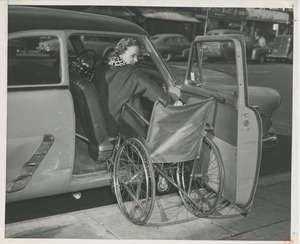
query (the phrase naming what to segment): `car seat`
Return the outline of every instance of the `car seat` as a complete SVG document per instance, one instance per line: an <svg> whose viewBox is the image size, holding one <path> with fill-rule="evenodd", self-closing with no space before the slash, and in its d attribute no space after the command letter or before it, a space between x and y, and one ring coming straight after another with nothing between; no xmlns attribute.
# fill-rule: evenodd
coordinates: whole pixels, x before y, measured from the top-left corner
<svg viewBox="0 0 300 244"><path fill-rule="evenodd" d="M88 80L88 78L75 76L74 74L70 74L70 88L73 98L75 110L75 114L81 125L85 135L88 139L89 143L88 150L90 157L96 161L100 162L105 161L110 158L112 152L113 146L108 138L110 137L107 128L107 121L104 114L99 95L93 83Z"/></svg>

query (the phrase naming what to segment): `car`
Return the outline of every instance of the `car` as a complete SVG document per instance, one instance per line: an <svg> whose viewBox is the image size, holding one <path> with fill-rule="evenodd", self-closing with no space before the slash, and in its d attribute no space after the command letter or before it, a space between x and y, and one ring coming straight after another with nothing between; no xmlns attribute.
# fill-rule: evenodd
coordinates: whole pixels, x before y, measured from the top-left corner
<svg viewBox="0 0 300 244"><path fill-rule="evenodd" d="M270 59L281 60L285 60L291 63L293 62L293 35L280 35L276 37L275 37L273 41L269 43L268 44L268 48L269 46L271 50L270 51L267 55L267 58Z"/></svg>
<svg viewBox="0 0 300 244"><path fill-rule="evenodd" d="M159 52L162 56L162 57L165 61L169 61L177 57L185 57L184 52L186 49L190 47L190 43L186 38L184 35L176 34L158 34L151 37L151 40Z"/></svg>
<svg viewBox="0 0 300 244"><path fill-rule="evenodd" d="M111 185L112 178L114 138L111 132L110 115L107 104L107 84L105 78L105 73L108 67L105 55L100 56L90 45L88 50L83 42L82 36L97 37L112 43L129 36L138 39L142 52L136 65L169 94L172 101L179 97L185 106L210 98L214 99L213 107L207 121L207 136L218 147L224 166L225 182L223 197L246 211L251 208L258 181L263 140L270 140L266 137L271 125L271 116L280 103L280 96L274 89L248 87L244 39L240 36L197 36L191 47L191 53L186 70L181 69L185 78L177 78L179 72L173 74L152 43L147 32L140 27L128 21L102 15L39 7L10 5L8 9L7 116L6 189L6 202L10 202L65 193L75 193L82 190ZM226 72L221 72L219 67L204 67L207 63L204 58L203 47L210 43L226 41L234 45L237 55L235 70L225 64ZM59 49L39 52L40 43L49 40ZM153 104L142 100L144 110L151 110Z"/></svg>
<svg viewBox="0 0 300 244"><path fill-rule="evenodd" d="M242 35L245 37L247 58L249 61L253 61L259 64L263 64L266 60L267 55L270 51L270 47L260 47L255 44L251 37L248 33L235 30L223 29L218 29L216 30L211 30L206 33L206 35L222 35L235 34ZM219 43L211 43L209 46L205 47L206 49L208 59L212 62L217 59L224 58L228 59L232 63L235 59L235 55L234 48L231 46L226 45L227 43L226 42L221 44Z"/></svg>

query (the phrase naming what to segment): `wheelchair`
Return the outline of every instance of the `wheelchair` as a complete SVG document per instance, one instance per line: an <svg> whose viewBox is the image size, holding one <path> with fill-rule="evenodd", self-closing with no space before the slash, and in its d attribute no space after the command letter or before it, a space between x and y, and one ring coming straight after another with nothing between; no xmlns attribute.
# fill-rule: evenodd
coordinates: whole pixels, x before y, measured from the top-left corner
<svg viewBox="0 0 300 244"><path fill-rule="evenodd" d="M156 191L165 192L172 186L177 189L182 202L188 211L198 217L207 217L214 213L222 195L224 184L224 168L221 156L218 149L208 135L206 122L214 100L211 98L204 101L175 107L165 104L161 101L157 101L154 105L150 121L141 116L128 103L123 106L121 118L119 124L118 134L110 162L112 170L113 189L121 212L128 220L137 225L145 225L151 216L155 204Z"/></svg>

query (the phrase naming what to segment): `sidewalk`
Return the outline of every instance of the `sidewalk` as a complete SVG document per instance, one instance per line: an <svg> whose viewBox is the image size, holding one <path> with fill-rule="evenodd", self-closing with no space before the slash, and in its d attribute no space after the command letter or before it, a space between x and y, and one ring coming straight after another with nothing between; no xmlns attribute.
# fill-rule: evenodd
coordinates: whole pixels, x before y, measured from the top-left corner
<svg viewBox="0 0 300 244"><path fill-rule="evenodd" d="M277 240L286 241L290 240L291 200L291 185L290 174L283 174L260 179L253 206L251 212L245 217L239 214L237 208L231 205L221 207L213 217L200 219L193 216L187 211L181 203L179 197L175 194L157 197L153 213L146 225L142 226L137 226L126 220L118 209L118 205L112 205L32 220L5 225L5 238L57 238L80 239L128 239L135 240L139 239L150 240L150 239L157 240Z"/></svg>

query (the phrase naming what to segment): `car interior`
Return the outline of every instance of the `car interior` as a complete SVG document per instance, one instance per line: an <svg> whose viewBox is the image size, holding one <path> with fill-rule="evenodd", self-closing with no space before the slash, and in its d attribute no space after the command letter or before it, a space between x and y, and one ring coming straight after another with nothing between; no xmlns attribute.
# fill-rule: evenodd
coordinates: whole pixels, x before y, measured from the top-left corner
<svg viewBox="0 0 300 244"><path fill-rule="evenodd" d="M107 37L107 42L104 36L101 37L101 41L98 48L103 50L100 55L98 50L94 50L88 49L82 41L82 35L72 35L69 39L78 57L69 56L70 78L70 90L73 97L76 119L76 152L73 173L75 175L94 172L101 170L109 170L109 165L104 163L111 157L113 148L114 140L118 126L110 114L108 108L108 86L105 77L106 71L109 69L107 56L108 58L107 49L102 45L109 45L106 43L117 43L122 37ZM142 45L140 49L141 56L137 65L142 71L147 73L150 77L161 85L163 84L163 79L155 64L146 50ZM142 102L144 113L148 120L151 114L153 103L144 98ZM93 38L89 36L84 38L84 40ZM74 53L74 50L69 50L69 53Z"/></svg>

